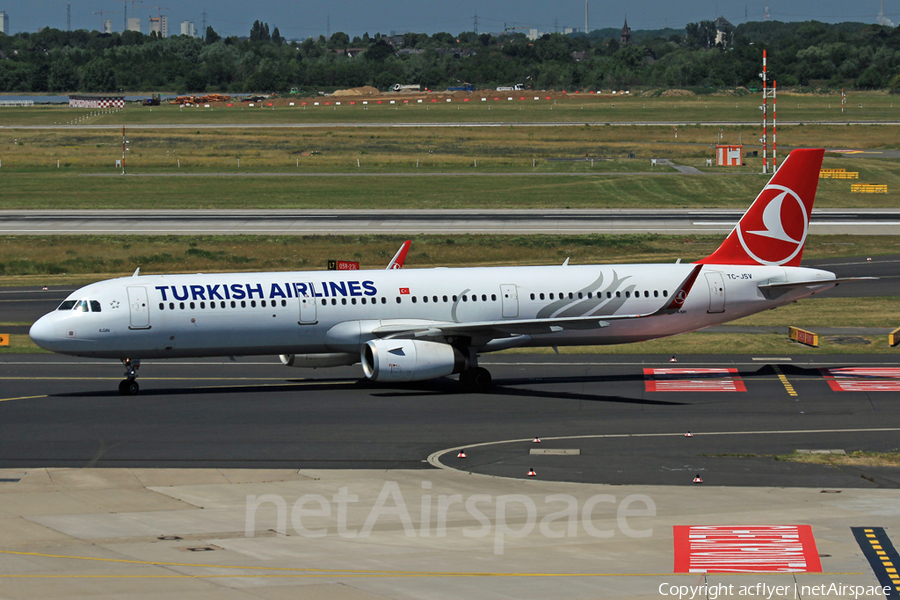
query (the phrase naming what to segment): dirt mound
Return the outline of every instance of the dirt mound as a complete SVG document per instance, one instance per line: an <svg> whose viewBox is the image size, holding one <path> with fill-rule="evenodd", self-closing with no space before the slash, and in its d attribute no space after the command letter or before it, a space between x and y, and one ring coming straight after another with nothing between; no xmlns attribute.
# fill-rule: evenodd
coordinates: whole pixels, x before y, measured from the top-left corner
<svg viewBox="0 0 900 600"><path fill-rule="evenodd" d="M349 97L370 96L381 95L381 92L377 88L370 86L363 86L342 90L338 90L333 93L332 96L339 97Z"/></svg>
<svg viewBox="0 0 900 600"><path fill-rule="evenodd" d="M691 96L695 96L695 93L689 90L679 89L670 89L664 91L659 95L662 97Z"/></svg>

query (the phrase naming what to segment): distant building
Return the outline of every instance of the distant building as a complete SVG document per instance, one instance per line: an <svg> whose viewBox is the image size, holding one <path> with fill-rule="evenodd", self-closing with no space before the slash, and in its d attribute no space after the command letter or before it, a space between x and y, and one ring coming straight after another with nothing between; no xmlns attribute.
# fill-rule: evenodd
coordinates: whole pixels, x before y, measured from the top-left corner
<svg viewBox="0 0 900 600"><path fill-rule="evenodd" d="M526 35L527 39L534 41L538 39L541 35L541 33L535 28L531 28Z"/></svg>
<svg viewBox="0 0 900 600"><path fill-rule="evenodd" d="M149 32L151 33L156 32L158 36L165 38L168 37L168 33L167 16L162 16L157 18L151 17L149 19Z"/></svg>
<svg viewBox="0 0 900 600"><path fill-rule="evenodd" d="M720 17L715 20L716 34L716 45L720 44L724 47L731 45L733 30L734 32L734 27L728 20L723 17Z"/></svg>
<svg viewBox="0 0 900 600"><path fill-rule="evenodd" d="M9 17L5 11L0 11L0 33L7 35L9 35Z"/></svg>
<svg viewBox="0 0 900 600"><path fill-rule="evenodd" d="M626 17L620 36L620 44L622 45L631 44L632 31L627 23L627 19Z"/></svg>
<svg viewBox="0 0 900 600"><path fill-rule="evenodd" d="M124 96L99 96L69 95L69 107L78 108L124 108L124 104L125 100Z"/></svg>
<svg viewBox="0 0 900 600"><path fill-rule="evenodd" d="M107 34L111 34L112 32L112 20L107 18L104 22L103 27L103 33Z"/></svg>
<svg viewBox="0 0 900 600"><path fill-rule="evenodd" d="M186 35L190 37L196 37L196 29L194 23L189 21L181 21L181 35Z"/></svg>
<svg viewBox="0 0 900 600"><path fill-rule="evenodd" d="M132 31L139 32L141 31L140 24L140 18L133 17L128 19L128 31Z"/></svg>

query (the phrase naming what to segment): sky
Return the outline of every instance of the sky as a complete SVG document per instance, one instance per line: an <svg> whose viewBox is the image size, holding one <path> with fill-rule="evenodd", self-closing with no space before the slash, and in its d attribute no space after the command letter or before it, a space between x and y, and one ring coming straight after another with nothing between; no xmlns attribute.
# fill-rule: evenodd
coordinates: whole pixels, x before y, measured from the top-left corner
<svg viewBox="0 0 900 600"><path fill-rule="evenodd" d="M141 18L142 32L148 33L148 16L167 15L170 33L179 33L181 21L193 21L199 31L206 11L206 22L221 35L248 35L254 20L266 22L288 39L300 39L342 31L353 37L361 34L414 32L423 33L473 31L477 17L477 32L502 32L505 27L535 28L543 32L551 32L568 27L584 28L585 0L258 0L191 0L185 3L168 0L70 0L72 29L100 29L102 19L112 19L113 31L122 31L124 23L123 8ZM768 0L633 0L629 1L589 0L589 29L621 27L626 16L631 29L683 28L686 23L723 16L736 25L746 21L762 21L768 2L770 18L782 21L804 21L814 19L827 22L855 21L875 23L880 9L880 0ZM10 33L35 31L44 26L66 29L66 0L0 0L0 11L6 11L10 21ZM895 24L900 20L900 0L884 0L884 15ZM160 8L151 4L166 4L170 6Z"/></svg>

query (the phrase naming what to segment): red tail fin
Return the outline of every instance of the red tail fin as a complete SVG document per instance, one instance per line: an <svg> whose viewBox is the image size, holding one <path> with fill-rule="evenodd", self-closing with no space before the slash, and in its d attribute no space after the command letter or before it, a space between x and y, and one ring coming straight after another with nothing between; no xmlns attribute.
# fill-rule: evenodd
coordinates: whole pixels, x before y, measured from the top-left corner
<svg viewBox="0 0 900 600"><path fill-rule="evenodd" d="M820 149L799 149L793 150L720 247L711 255L697 262L703 264L771 265L799 266L808 231L824 150Z"/></svg>

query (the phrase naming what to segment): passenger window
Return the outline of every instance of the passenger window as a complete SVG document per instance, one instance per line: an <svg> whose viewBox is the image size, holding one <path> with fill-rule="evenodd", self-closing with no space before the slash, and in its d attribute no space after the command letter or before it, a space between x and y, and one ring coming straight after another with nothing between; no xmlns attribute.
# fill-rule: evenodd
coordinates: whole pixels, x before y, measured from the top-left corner
<svg viewBox="0 0 900 600"><path fill-rule="evenodd" d="M77 301L67 300L62 302L59 306L57 310L63 311L68 310L72 310L75 305L76 305Z"/></svg>
<svg viewBox="0 0 900 600"><path fill-rule="evenodd" d="M201 301L200 303L200 307L201 309L205 309L205 302Z"/></svg>
<svg viewBox="0 0 900 600"><path fill-rule="evenodd" d="M593 297L592 292L588 292L587 297L589 299L591 299ZM600 298L602 297L602 293L598 293L598 298Z"/></svg>
<svg viewBox="0 0 900 600"><path fill-rule="evenodd" d="M468 296L464 295L461 297L463 302L467 301L467 297Z"/></svg>
<svg viewBox="0 0 900 600"><path fill-rule="evenodd" d="M396 297L396 302L397 304L401 304L402 300L400 296Z"/></svg>
<svg viewBox="0 0 900 600"><path fill-rule="evenodd" d="M341 301L342 305L346 305L347 303L347 299L345 298L341 298Z"/></svg>
<svg viewBox="0 0 900 600"><path fill-rule="evenodd" d="M583 296L582 292L578 292L578 299L582 299L583 297Z"/></svg>
<svg viewBox="0 0 900 600"><path fill-rule="evenodd" d="M160 310L164 310L165 308L165 304L161 302L159 304L159 308Z"/></svg>
<svg viewBox="0 0 900 600"><path fill-rule="evenodd" d="M437 303L438 302L438 298L437 296L433 296L432 299L434 303Z"/></svg>
<svg viewBox="0 0 900 600"><path fill-rule="evenodd" d="M100 302L95 300L91 300L90 303L92 313L93 312L101 312L101 307Z"/></svg>
<svg viewBox="0 0 900 600"><path fill-rule="evenodd" d="M477 294L473 294L472 297L471 296L473 302L477 302L478 298Z"/></svg>
<svg viewBox="0 0 900 600"><path fill-rule="evenodd" d="M442 298L442 299L444 303L448 302L448 298L445 294Z"/></svg>
<svg viewBox="0 0 900 600"><path fill-rule="evenodd" d="M251 300L250 304L251 308L255 308L256 306L256 302L255 300Z"/></svg>
<svg viewBox="0 0 900 600"><path fill-rule="evenodd" d="M626 291L625 293L625 297L628 298L630 298L630 291Z"/></svg>
<svg viewBox="0 0 900 600"><path fill-rule="evenodd" d="M360 299L361 304L365 304L367 303L367 299L364 297Z"/></svg>
<svg viewBox="0 0 900 600"><path fill-rule="evenodd" d="M663 297L667 297L667 291L665 290L663 290Z"/></svg>
<svg viewBox="0 0 900 600"><path fill-rule="evenodd" d="M246 308L246 301L242 300L241 303L241 308Z"/></svg>
<svg viewBox="0 0 900 600"><path fill-rule="evenodd" d="M261 307L267 307L267 302L266 300L262 300L261 303Z"/></svg>
<svg viewBox="0 0 900 600"><path fill-rule="evenodd" d="M481 299L482 297L482 301L487 301L487 297L486 294L482 294Z"/></svg>
<svg viewBox="0 0 900 600"><path fill-rule="evenodd" d="M334 305L338 304L337 303L337 300L333 298L331 300L331 304Z"/></svg>
<svg viewBox="0 0 900 600"><path fill-rule="evenodd" d="M384 304L386 304L387 300L386 301L386 297L382 297L381 299L381 303Z"/></svg>
<svg viewBox="0 0 900 600"><path fill-rule="evenodd" d="M428 303L429 299L427 296L423 296L423 301L424 303Z"/></svg>
<svg viewBox="0 0 900 600"><path fill-rule="evenodd" d="M169 308L170 310L174 310L175 306L173 302L170 302L169 304Z"/></svg>
<svg viewBox="0 0 900 600"><path fill-rule="evenodd" d="M533 293L530 294L530 299L533 300L535 300L535 294Z"/></svg>
<svg viewBox="0 0 900 600"><path fill-rule="evenodd" d="M231 308L236 308L236 302L232 300L230 304L231 306Z"/></svg>
<svg viewBox="0 0 900 600"><path fill-rule="evenodd" d="M544 292L539 294L539 299L542 300L546 299L545 298Z"/></svg>
<svg viewBox="0 0 900 600"><path fill-rule="evenodd" d="M454 295L452 296L452 300L454 303L457 302L458 298L458 296Z"/></svg>
<svg viewBox="0 0 900 600"><path fill-rule="evenodd" d="M191 301L189 305L191 310L194 310L195 308L195 303Z"/></svg>
<svg viewBox="0 0 900 600"><path fill-rule="evenodd" d="M286 300L282 299L281 303L282 307L286 307L287 305L287 304Z"/></svg>
<svg viewBox="0 0 900 600"><path fill-rule="evenodd" d="M621 293L620 291L616 291L615 296L616 294L616 298L621 298Z"/></svg>
<svg viewBox="0 0 900 600"><path fill-rule="evenodd" d="M654 297L659 297L659 292L658 290L654 290Z"/></svg>
<svg viewBox="0 0 900 600"><path fill-rule="evenodd" d="M185 303L183 302L181 302L179 306L182 311L185 307Z"/></svg>
<svg viewBox="0 0 900 600"><path fill-rule="evenodd" d="M327 301L328 300L324 299L323 298L321 302L323 306L326 306L327 305Z"/></svg>
<svg viewBox="0 0 900 600"><path fill-rule="evenodd" d="M497 299L496 295L494 294L491 295L491 300L494 301L498 300Z"/></svg>
<svg viewBox="0 0 900 600"><path fill-rule="evenodd" d="M607 294L607 299L610 299L612 297L612 293L608 291Z"/></svg>
<svg viewBox="0 0 900 600"><path fill-rule="evenodd" d="M412 302L413 303L417 303L417 298L416 296L412 296L411 300Z"/></svg>
<svg viewBox="0 0 900 600"><path fill-rule="evenodd" d="M573 299L574 298L574 294L571 292L569 292L568 295L569 299Z"/></svg>
<svg viewBox="0 0 900 600"><path fill-rule="evenodd" d="M355 298L351 298L351 304L356 305L357 303L357 299L354 297Z"/></svg>
<svg viewBox="0 0 900 600"><path fill-rule="evenodd" d="M549 293L549 298L550 300L554 300L554 295L553 293Z"/></svg>

